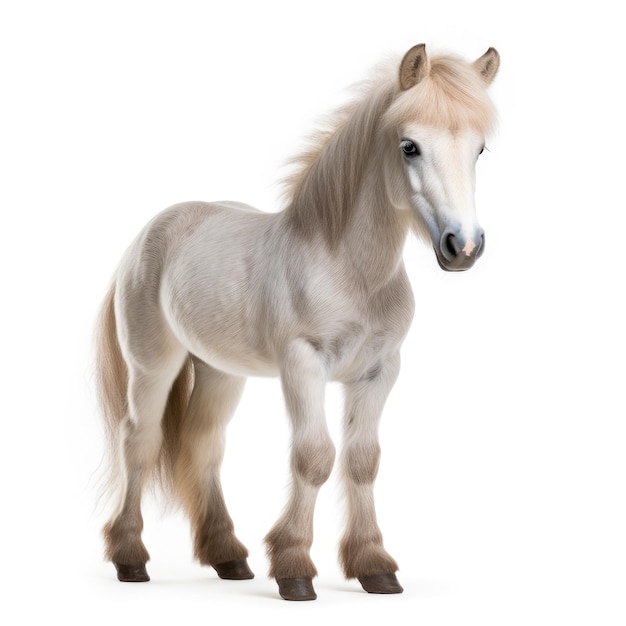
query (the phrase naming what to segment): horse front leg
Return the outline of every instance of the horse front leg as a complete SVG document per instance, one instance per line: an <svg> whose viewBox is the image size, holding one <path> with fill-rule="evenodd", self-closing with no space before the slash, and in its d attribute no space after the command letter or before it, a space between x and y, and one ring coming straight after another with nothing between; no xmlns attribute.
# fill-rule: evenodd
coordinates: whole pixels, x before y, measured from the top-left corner
<svg viewBox="0 0 626 626"><path fill-rule="evenodd" d="M400 361L399 354L395 354L384 363L371 369L364 377L346 386L346 402L342 459L342 472L346 488L348 517L346 530L340 545L340 556L346 579L357 578L365 590L370 593L400 593L404 590L399 583L395 574L398 569L397 562L384 550L382 534L377 523L374 502L373 489L378 470L380 457L380 447L378 439L378 425L385 402L399 372Z"/></svg>
<svg viewBox="0 0 626 626"><path fill-rule="evenodd" d="M321 357L307 341L299 341L291 344L283 356L281 371L282 384L292 428L291 472L292 480L290 499L282 515L265 539L271 564L270 575L276 579L281 597L287 600L312 600L316 598L312 583L317 571L310 557L310 548L312 544L314 507L320 487L329 477L334 461L335 449L328 432L324 411L324 395L327 376Z"/></svg>

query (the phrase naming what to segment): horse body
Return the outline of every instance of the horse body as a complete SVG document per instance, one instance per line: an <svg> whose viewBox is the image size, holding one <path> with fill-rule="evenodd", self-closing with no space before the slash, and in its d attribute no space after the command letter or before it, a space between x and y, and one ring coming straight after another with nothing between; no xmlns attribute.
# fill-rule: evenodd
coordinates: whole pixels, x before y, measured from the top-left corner
<svg viewBox="0 0 626 626"><path fill-rule="evenodd" d="M303 242L294 236L283 213L263 213L244 204L188 202L167 209L148 225L128 251L115 279L120 299L118 320L134 320L133 308L138 315L136 324L121 334L134 339L135 347L126 349L140 362L145 363L154 349L155 337L162 335L165 342L178 342L184 354L192 354L216 368L233 375L252 376L277 376L280 372L281 356L291 342L303 338L311 344L326 364L328 380L347 382L370 368L390 347L397 348L407 331L413 311L412 294L400 255L381 282L365 280L354 259L342 251L331 252L317 242ZM376 255L379 259L390 253L386 248Z"/></svg>
<svg viewBox="0 0 626 626"><path fill-rule="evenodd" d="M266 538L273 576L284 599L313 599L315 568L309 556L315 500L335 461L335 449L324 419L324 387L329 380L344 384L346 402L341 463L348 504L348 519L340 550L345 576L358 578L365 590L376 593L402 592L395 574L398 565L384 549L373 505L373 486L381 453L376 433L383 406L399 372L399 350L413 316L414 303L401 253L410 227L431 237L440 266L451 270L468 269L483 250L484 238L473 213L473 163L484 139L485 102L482 92L497 70L497 53L491 50L472 66L456 61L443 65L454 70L446 80L475 88L474 112L467 102L436 111L445 124L433 125L427 102L407 107L406 94L417 100L424 94L412 88L429 80L431 68L422 45L406 54L398 79L387 79L347 112L335 129L308 155L293 182L290 204L280 213L263 213L244 204L189 202L169 208L149 223L129 248L117 272L101 315L99 362L101 396L111 437L119 505L105 529L107 556L116 566L120 581L148 581L140 504L143 486L155 468L189 516L193 527L195 556L201 563L213 566L222 578L251 578L245 546L235 537L219 482L225 430L240 398L246 376L280 376L292 429L292 490L286 509Z"/></svg>

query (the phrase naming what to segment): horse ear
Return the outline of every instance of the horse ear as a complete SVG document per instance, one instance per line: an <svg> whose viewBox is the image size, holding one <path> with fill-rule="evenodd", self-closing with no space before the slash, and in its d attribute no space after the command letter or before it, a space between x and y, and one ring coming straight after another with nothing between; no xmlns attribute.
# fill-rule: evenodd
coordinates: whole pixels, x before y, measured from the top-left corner
<svg viewBox="0 0 626 626"><path fill-rule="evenodd" d="M491 83L495 76L499 67L500 61L500 56L496 49L491 46L487 51L487 52L474 62L473 66L487 84Z"/></svg>
<svg viewBox="0 0 626 626"><path fill-rule="evenodd" d="M404 90L411 88L428 75L430 71L430 63L425 50L425 44L418 44L410 49L405 55L400 65L400 71L399 76L401 89Z"/></svg>

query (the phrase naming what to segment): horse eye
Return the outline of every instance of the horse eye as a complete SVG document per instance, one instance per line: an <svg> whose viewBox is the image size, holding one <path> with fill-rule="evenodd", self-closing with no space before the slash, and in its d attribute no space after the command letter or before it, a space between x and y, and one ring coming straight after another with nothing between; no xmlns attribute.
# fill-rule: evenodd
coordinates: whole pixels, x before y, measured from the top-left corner
<svg viewBox="0 0 626 626"><path fill-rule="evenodd" d="M484 152L485 148L485 146L483 145L480 150L478 154L480 155Z"/></svg>
<svg viewBox="0 0 626 626"><path fill-rule="evenodd" d="M401 144L401 148L405 156L410 158L415 157L420 155L420 151L418 146L413 142L409 140L402 140Z"/></svg>

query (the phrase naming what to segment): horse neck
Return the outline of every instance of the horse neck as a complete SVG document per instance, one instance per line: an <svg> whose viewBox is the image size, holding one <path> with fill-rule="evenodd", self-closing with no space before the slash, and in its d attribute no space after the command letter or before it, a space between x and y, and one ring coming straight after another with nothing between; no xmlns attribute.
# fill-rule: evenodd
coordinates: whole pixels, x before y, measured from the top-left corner
<svg viewBox="0 0 626 626"><path fill-rule="evenodd" d="M291 181L291 201L285 213L290 229L306 241L323 240L333 254L343 256L358 281L374 289L400 267L401 253L408 227L400 212L391 206L386 190L384 159L393 158L381 126L381 118L397 94L397 86L394 81L373 86L365 97L348 109L341 122L316 148L301 158L303 167Z"/></svg>
<svg viewBox="0 0 626 626"><path fill-rule="evenodd" d="M344 236L339 247L340 253L348 260L355 278L367 291L375 291L386 284L402 266L402 256L404 245L409 228L409 219L406 212L393 206L388 196L384 170L380 155L385 154L383 145L377 145L371 154L370 161L364 174L357 202L354 207Z"/></svg>
<svg viewBox="0 0 626 626"><path fill-rule="evenodd" d="M300 171L290 179L290 202L286 212L291 228L304 239L316 239L321 236L331 248L335 248L344 236L359 200L364 179L379 131L381 117L389 106L397 90L395 83L374 85L365 97L339 113L335 130L325 135L314 148L297 159L301 165Z"/></svg>

